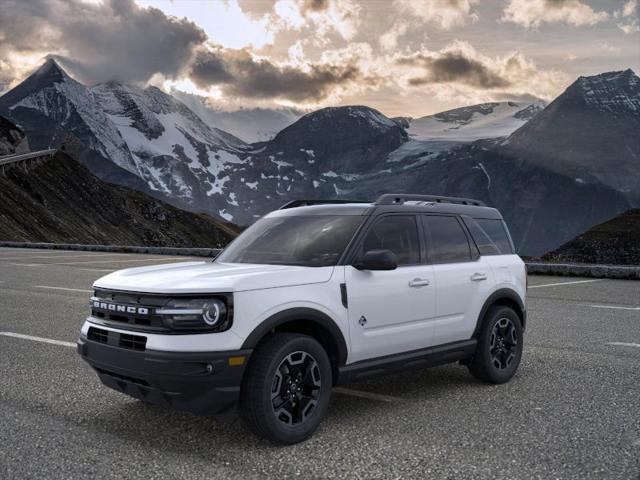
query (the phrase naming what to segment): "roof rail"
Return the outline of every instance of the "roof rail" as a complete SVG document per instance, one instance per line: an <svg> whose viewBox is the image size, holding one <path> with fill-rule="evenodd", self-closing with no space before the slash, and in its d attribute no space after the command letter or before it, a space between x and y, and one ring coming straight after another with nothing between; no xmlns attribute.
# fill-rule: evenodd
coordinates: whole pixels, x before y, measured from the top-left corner
<svg viewBox="0 0 640 480"><path fill-rule="evenodd" d="M475 206L487 206L483 201L467 198L430 195L406 194L383 194L375 202L376 205L386 205L403 204L408 201L418 201L434 203L448 203Z"/></svg>
<svg viewBox="0 0 640 480"><path fill-rule="evenodd" d="M343 200L331 199L329 200L295 200L288 202L280 207L279 210L294 208L298 207L307 206L329 204L338 204L361 203L371 203L370 201L356 200Z"/></svg>

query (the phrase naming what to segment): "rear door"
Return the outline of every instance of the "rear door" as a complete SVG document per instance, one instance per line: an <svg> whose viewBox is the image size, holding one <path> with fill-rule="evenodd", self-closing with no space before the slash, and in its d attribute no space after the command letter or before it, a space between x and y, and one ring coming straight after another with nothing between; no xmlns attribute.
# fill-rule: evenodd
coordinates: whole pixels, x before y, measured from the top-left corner
<svg viewBox="0 0 640 480"><path fill-rule="evenodd" d="M422 223L427 241L429 262L433 265L436 285L437 304L436 319L434 323L434 342L439 345L470 338L475 328L479 312L491 288L492 283L492 271L486 260L479 256L478 251L458 216L440 215L421 215Z"/></svg>
<svg viewBox="0 0 640 480"><path fill-rule="evenodd" d="M397 269L389 271L361 271L351 266L345 266L345 275L348 297L349 325L351 344L350 360L356 361L424 348L433 344L433 321L436 311L433 267L423 263L424 255L421 239L422 234L418 216L389 214L376 219L364 234L357 248L356 259L368 250L387 249L398 255L399 265Z"/></svg>

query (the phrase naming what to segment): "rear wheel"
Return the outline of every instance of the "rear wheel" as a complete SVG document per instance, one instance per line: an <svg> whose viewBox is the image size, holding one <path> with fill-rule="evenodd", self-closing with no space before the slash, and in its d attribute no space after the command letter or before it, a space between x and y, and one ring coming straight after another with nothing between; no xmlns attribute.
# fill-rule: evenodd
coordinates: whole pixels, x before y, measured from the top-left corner
<svg viewBox="0 0 640 480"><path fill-rule="evenodd" d="M292 444L305 440L312 435L325 415L328 407L332 384L332 373L331 366L327 353L316 340L308 336L291 333L282 333L271 336L257 348L252 357L242 385L240 409L245 422L256 434L277 443Z"/></svg>
<svg viewBox="0 0 640 480"><path fill-rule="evenodd" d="M514 310L505 306L493 306L487 312L477 338L478 344L476 352L469 365L469 369L472 375L478 379L486 382L498 384L507 382L513 377L520 363L523 349L523 333L520 319Z"/></svg>

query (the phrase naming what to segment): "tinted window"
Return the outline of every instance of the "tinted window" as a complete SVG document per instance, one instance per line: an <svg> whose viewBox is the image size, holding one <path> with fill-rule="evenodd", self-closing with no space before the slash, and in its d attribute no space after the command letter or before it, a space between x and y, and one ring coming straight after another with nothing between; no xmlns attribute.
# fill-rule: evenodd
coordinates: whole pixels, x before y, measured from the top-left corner
<svg viewBox="0 0 640 480"><path fill-rule="evenodd" d="M484 230L478 224L475 220L469 217L463 217L463 220L467 227L481 255L500 255L502 252Z"/></svg>
<svg viewBox="0 0 640 480"><path fill-rule="evenodd" d="M474 219L498 248L502 254L510 254L514 253L512 243L508 235L504 221L497 219Z"/></svg>
<svg viewBox="0 0 640 480"><path fill-rule="evenodd" d="M467 237L461 225L455 217L439 216L425 216L428 237L430 240L430 259L431 263L449 263L471 261L471 253Z"/></svg>
<svg viewBox="0 0 640 480"><path fill-rule="evenodd" d="M363 242L362 253L372 250L385 249L390 250L398 256L398 265L405 265L418 264L420 261L420 245L415 217L413 216L387 216L377 221L374 225L367 233Z"/></svg>
<svg viewBox="0 0 640 480"><path fill-rule="evenodd" d="M283 216L263 218L244 231L235 241L218 256L215 262L295 265L314 267L328 266L336 264L362 220L361 216Z"/></svg>

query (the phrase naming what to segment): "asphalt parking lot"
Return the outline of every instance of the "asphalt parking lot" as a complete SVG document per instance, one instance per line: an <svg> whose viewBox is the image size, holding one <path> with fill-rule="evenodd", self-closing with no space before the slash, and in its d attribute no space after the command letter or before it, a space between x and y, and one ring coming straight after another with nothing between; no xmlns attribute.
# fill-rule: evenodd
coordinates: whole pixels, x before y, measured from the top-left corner
<svg viewBox="0 0 640 480"><path fill-rule="evenodd" d="M183 257L0 248L0 479L47 478L301 478L592 479L640 479L640 282L540 276L530 277L528 326L523 362L516 377L506 385L490 386L477 383L462 366L454 365L415 371L350 385L333 393L329 415L311 441L290 447L276 447L251 435L240 422L223 424L215 420L149 406L103 387L93 372L77 355L74 344L85 315L92 282L110 271L126 267L188 260Z"/></svg>

